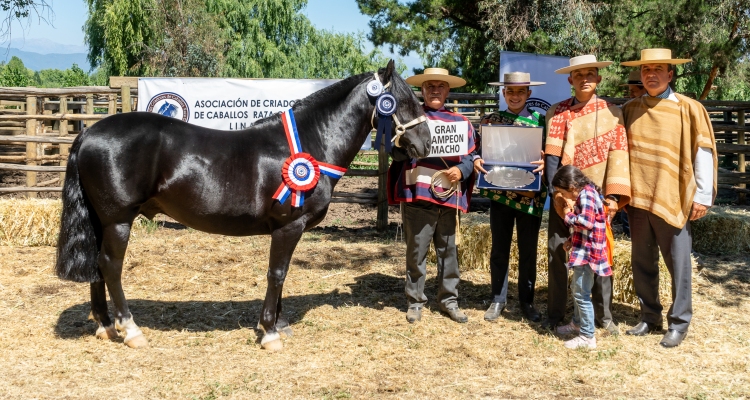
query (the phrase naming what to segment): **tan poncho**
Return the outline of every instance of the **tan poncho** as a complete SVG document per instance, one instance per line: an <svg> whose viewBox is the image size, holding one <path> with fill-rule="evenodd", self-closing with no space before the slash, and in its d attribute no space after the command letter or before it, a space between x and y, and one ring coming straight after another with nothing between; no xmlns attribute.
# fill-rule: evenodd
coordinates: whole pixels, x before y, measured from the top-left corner
<svg viewBox="0 0 750 400"><path fill-rule="evenodd" d="M624 126L622 112L617 106L600 99L592 101L585 105L580 103L572 106L573 98L554 104L547 112L547 134L545 154L561 157L561 166L571 164L575 166L604 191L603 195L620 195L620 207L628 204L631 194L628 143Z"/></svg>
<svg viewBox="0 0 750 400"><path fill-rule="evenodd" d="M700 147L712 149L714 165L714 197L716 192L718 162L714 134L707 111L700 103L684 96L675 94L679 102L646 96L634 99L622 106L630 149L632 196L631 205L651 212L663 219L672 226L682 228L688 220L697 188L694 173L694 160Z"/></svg>

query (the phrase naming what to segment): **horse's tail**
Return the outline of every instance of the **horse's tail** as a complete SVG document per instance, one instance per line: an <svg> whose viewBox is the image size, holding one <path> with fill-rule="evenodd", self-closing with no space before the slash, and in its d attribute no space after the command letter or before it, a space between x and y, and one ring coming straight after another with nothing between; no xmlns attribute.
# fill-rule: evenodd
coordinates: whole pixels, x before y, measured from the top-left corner
<svg viewBox="0 0 750 400"><path fill-rule="evenodd" d="M94 282L102 280L102 276L98 266L99 249L97 235L101 230L96 214L89 204L80 182L78 167L78 152L88 130L84 130L74 141L70 150L62 196L62 212L56 259L56 273L59 278L79 282Z"/></svg>

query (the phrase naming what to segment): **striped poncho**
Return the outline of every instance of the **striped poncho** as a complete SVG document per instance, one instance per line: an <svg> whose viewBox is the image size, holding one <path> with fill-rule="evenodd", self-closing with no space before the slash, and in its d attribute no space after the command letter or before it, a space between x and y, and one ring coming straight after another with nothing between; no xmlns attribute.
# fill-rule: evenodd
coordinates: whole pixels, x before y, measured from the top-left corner
<svg viewBox="0 0 750 400"><path fill-rule="evenodd" d="M717 154L713 129L707 111L699 102L675 93L678 102L647 96L636 98L625 104L623 108L630 149L632 193L631 205L651 212L675 227L680 228L684 227L689 217L697 188L694 171L695 158L699 148L711 148L713 153L714 197L716 192L717 172Z"/></svg>
<svg viewBox="0 0 750 400"><path fill-rule="evenodd" d="M620 195L619 207L628 204L631 194L628 143L621 110L615 105L597 98L585 103L573 104L575 98L569 98L550 107L546 116L547 125L546 154L562 158L560 166L571 164L579 169L598 186L602 188L605 195Z"/></svg>
<svg viewBox="0 0 750 400"><path fill-rule="evenodd" d="M419 159L412 159L402 162L394 161L389 169L388 180L388 192L389 203L396 204L403 202L414 202L420 200L458 209L464 212L468 212L471 191L473 186L472 167L466 169L460 185L460 189L450 196L445 198L438 197L433 194L431 188L432 176L437 172L461 164L473 165L469 154L475 151L475 131L471 123L462 115L449 111L443 107L437 110L424 106L425 115L428 119L446 122L465 122L468 126L468 152L465 156L443 157L430 157ZM435 183L435 191L442 192L449 190L451 186L447 179L438 179Z"/></svg>

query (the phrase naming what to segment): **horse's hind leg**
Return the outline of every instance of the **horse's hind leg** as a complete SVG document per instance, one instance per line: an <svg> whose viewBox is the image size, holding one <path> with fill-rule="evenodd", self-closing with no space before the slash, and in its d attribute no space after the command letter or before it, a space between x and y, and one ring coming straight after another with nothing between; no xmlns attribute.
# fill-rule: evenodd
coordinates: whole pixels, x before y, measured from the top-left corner
<svg viewBox="0 0 750 400"><path fill-rule="evenodd" d="M148 345L148 341L135 323L129 310L122 286L121 279L123 262L128 242L132 220L128 223L111 224L104 227L102 245L99 260L99 265L115 309L115 327L121 331L125 331L124 343L133 348L144 347Z"/></svg>
<svg viewBox="0 0 750 400"><path fill-rule="evenodd" d="M273 232L270 254L269 267L267 276L268 284L260 322L265 332L261 342L263 348L274 351L279 350L283 347L279 330L287 334L291 332L286 322L279 318L281 310L281 294L291 258L295 248L302 235L305 225L301 218Z"/></svg>
<svg viewBox="0 0 750 400"><path fill-rule="evenodd" d="M94 320L98 325L98 328L96 332L96 337L100 339L109 340L116 339L118 335L114 325L108 314L108 308L106 300L106 296L105 281L92 282L90 285L91 297L91 310L90 319Z"/></svg>

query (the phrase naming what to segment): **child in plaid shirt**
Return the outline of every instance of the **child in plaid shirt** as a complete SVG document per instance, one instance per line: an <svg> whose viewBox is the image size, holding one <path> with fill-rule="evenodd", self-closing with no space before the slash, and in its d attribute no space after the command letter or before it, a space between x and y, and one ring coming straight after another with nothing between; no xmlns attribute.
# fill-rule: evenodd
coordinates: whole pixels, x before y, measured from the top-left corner
<svg viewBox="0 0 750 400"><path fill-rule="evenodd" d="M596 340L594 336L594 311L591 299L591 292L594 282L594 275L607 276L613 275L608 259L606 240L606 222L607 218L601 198L601 190L577 168L569 164L559 169L552 180L553 189L560 192L566 203L555 203L555 209L573 232L565 247L570 253L568 268L573 270L571 289L574 299L574 319L567 325L556 328L559 334L578 334L578 336L564 343L565 347L572 349L581 347L591 349L596 348Z"/></svg>

